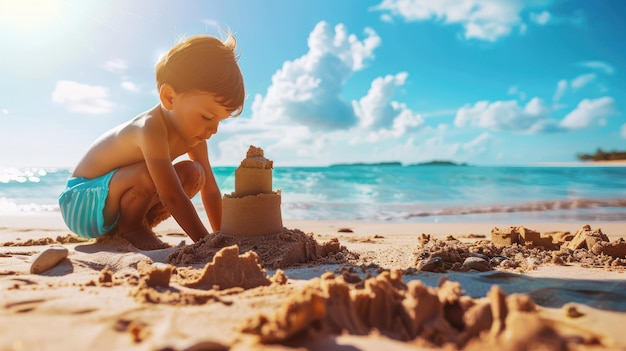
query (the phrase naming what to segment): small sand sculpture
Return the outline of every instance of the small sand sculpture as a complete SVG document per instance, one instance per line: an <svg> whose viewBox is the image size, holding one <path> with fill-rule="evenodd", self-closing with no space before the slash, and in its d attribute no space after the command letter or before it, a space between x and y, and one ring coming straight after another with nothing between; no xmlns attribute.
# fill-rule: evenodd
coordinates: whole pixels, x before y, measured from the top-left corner
<svg viewBox="0 0 626 351"><path fill-rule="evenodd" d="M532 247L542 247L548 250L568 249L573 250L586 249L597 255L603 254L615 258L626 259L626 243L623 238L610 243L609 237L598 228L592 230L590 225L586 224L572 236L567 233L562 233L558 232L549 234L543 236L538 232L522 227L511 227L507 230L501 230L496 227L491 232L493 244L499 247L512 245L517 243L523 246Z"/></svg>
<svg viewBox="0 0 626 351"><path fill-rule="evenodd" d="M273 161L266 159L262 149L251 145L245 158L235 172L235 191L230 194L225 194L223 198L223 211L221 232L227 235L240 236L254 236L274 234L280 233L283 229L281 210L281 191L272 191L272 179Z"/></svg>
<svg viewBox="0 0 626 351"><path fill-rule="evenodd" d="M203 269L178 269L172 265L160 263L144 264L137 265L142 277L131 294L138 302L155 303L161 303L175 305L194 305L205 304L211 301L227 304L233 303L222 299L222 297L263 286L286 284L288 279L282 270L277 270L273 276L269 277L258 262L258 256L253 250L240 255L238 246L229 246L218 251L213 257L212 261L207 263Z"/></svg>
<svg viewBox="0 0 626 351"><path fill-rule="evenodd" d="M220 290L236 287L240 287L244 289L250 289L259 286L271 285L265 271L258 263L258 255L251 250L239 256L239 249L236 245L221 249L214 257L212 263L208 263L198 279L182 283L183 285L191 288L207 290L216 287Z"/></svg>
<svg viewBox="0 0 626 351"><path fill-rule="evenodd" d="M517 227L511 227L507 230L502 230L496 227L492 229L491 234L492 242L497 246L509 246L516 243L522 245L540 246L546 249L556 249L559 245L553 241L552 237L548 236L544 237L539 232L520 226Z"/></svg>

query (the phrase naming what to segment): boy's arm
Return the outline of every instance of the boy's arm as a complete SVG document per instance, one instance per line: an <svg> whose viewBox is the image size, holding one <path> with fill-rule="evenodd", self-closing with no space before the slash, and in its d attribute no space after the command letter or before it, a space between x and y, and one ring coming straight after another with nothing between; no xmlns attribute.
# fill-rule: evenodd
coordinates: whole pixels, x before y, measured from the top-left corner
<svg viewBox="0 0 626 351"><path fill-rule="evenodd" d="M202 142L188 152L189 158L194 161L198 162L204 170L205 176L205 182L203 187L201 190L201 196L204 207L213 231L215 232L221 230L222 208L222 196L216 181L209 162L207 146L206 142Z"/></svg>
<svg viewBox="0 0 626 351"><path fill-rule="evenodd" d="M181 227L190 237L195 242L209 234L207 230L201 221L191 201L185 193L170 158L170 152L167 140L167 134L165 130L157 121L151 120L146 123L141 134L140 146L142 150L149 173L154 183L161 202L174 218Z"/></svg>

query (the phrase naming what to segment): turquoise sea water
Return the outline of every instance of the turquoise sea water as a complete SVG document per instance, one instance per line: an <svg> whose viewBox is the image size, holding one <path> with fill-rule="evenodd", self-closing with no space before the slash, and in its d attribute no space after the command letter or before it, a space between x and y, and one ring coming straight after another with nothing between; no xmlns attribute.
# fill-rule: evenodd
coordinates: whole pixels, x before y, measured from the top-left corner
<svg viewBox="0 0 626 351"><path fill-rule="evenodd" d="M512 219L531 221L626 221L626 167L515 167L447 166L353 165L322 167L279 167L274 170L273 189L282 189L282 213L284 219L337 219L387 221L438 222L469 221L508 221ZM0 214L11 214L29 212L58 212L57 196L63 189L71 170L44 168L0 168ZM234 167L215 167L214 172L223 194L234 191ZM194 198L194 202L201 211L200 198Z"/></svg>

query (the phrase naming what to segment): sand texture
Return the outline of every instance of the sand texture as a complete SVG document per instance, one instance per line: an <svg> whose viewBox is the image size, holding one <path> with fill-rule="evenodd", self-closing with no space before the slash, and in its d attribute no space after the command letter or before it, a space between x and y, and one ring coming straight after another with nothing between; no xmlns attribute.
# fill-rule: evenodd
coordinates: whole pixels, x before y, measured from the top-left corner
<svg viewBox="0 0 626 351"><path fill-rule="evenodd" d="M237 237L216 233L192 245L171 219L157 227L158 236L172 248L142 252L120 238L84 241L70 234L58 219L36 221L8 217L0 231L0 350L56 350L65 349L114 350L471 350L626 350L623 326L626 319L625 223L512 223L508 225L483 223L428 224L371 223L343 221L287 221L283 232L275 236Z"/></svg>

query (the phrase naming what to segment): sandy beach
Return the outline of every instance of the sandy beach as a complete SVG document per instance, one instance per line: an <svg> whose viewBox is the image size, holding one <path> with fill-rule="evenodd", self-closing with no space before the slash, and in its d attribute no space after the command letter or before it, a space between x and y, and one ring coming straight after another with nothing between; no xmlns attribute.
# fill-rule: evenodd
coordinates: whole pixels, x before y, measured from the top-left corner
<svg viewBox="0 0 626 351"><path fill-rule="evenodd" d="M626 75L624 42L626 0L531 0L213 1L68 1L0 0L0 151L0 351L62 350L187 351L369 351L404 350L533 351L626 350Z"/></svg>
<svg viewBox="0 0 626 351"><path fill-rule="evenodd" d="M287 350L303 348L317 350L378 350L475 349L498 345L499 349L531 349L532 345L549 349L625 349L626 341L621 327L626 318L626 283L623 264L596 266L588 261L553 263L539 260L541 253L532 252L522 260L534 263L492 267L485 271L441 265L441 272L424 271L424 248L453 244L487 248L473 243L488 240L494 225L487 223L382 223L351 221L284 221L287 230L273 246L304 239L302 252L268 245L269 240L238 241L238 248L227 239L214 234L214 240L194 245L171 219L158 226L156 233L173 248L142 252L119 240L83 241L73 237L56 215L2 216L0 230L1 350L57 350L66 349L115 350ZM586 224L600 229L612 243L626 236L626 222L599 223L509 223L542 232L576 232ZM38 273L33 273L35 256L48 247L66 247L68 257ZM183 257L193 257L198 263L183 263Z"/></svg>

